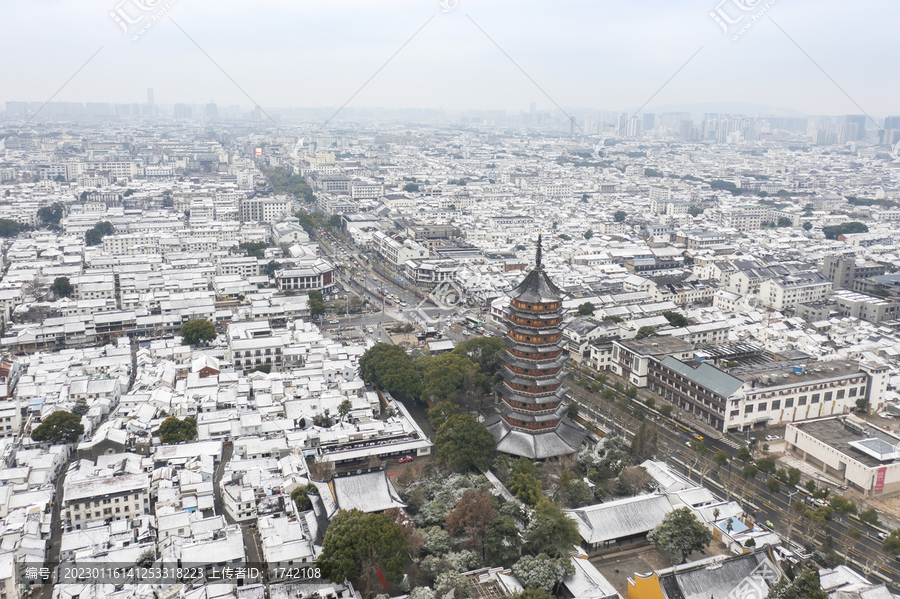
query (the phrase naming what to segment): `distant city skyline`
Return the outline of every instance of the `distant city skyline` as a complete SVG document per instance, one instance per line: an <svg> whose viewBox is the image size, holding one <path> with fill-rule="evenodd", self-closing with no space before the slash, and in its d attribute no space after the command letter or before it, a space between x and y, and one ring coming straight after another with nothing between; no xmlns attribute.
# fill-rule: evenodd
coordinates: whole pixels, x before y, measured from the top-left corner
<svg viewBox="0 0 900 599"><path fill-rule="evenodd" d="M340 106L464 110L502 109L527 112L534 101L540 110L578 106L610 111L673 105L740 102L778 107L808 115L868 114L876 118L897 114L898 83L885 75L893 56L891 18L869 19L868 14L895 15L899 7L881 0L863 14L831 0L807 6L776 3L735 42L710 16L717 6L705 0L674 6L653 0L636 13L631 7L577 2L558 7L535 2L460 2L445 13L437 1L305 5L273 0L247 5L230 1L213 5L173 2L136 41L134 27L115 22L116 2L54 3L49 14L45 6L18 0L7 0L0 30L0 48L15 59L0 64L4 85L0 101L45 101L59 90L53 101L110 102L143 102L148 89L154 89L154 104L204 104L214 97L219 105L316 107ZM130 0L118 6L133 19L152 16L138 14Z"/></svg>

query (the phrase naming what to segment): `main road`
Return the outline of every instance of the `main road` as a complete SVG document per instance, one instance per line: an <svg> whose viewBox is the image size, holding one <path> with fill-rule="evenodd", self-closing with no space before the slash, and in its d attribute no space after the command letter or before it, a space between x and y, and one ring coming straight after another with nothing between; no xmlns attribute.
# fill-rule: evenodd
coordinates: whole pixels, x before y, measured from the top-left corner
<svg viewBox="0 0 900 599"><path fill-rule="evenodd" d="M651 415L643 420L637 420L626 410L619 409L615 401L606 401L599 396L573 384L570 391L580 406L582 415L620 433L627 439L631 438L642 422L654 427L657 433L658 458L698 483L711 488L714 493L742 504L746 512L761 524L770 522L772 529L780 534L795 534L798 541L801 527L814 534L818 545L830 537L835 549L841 552L860 569L900 590L900 560L882 551L879 535L884 530L862 522L856 518L834 512L834 518L821 527L810 526L809 521L798 517L791 507L794 502L807 500L808 491L799 487L791 488L781 482L781 489L773 494L768 487L768 475L761 472L745 480L741 475L745 463L733 457L734 448L719 439L703 438L707 451L703 456L690 446L695 437L679 432L675 421L658 414L641 404L641 409ZM712 461L712 456L720 449L729 454L728 464L722 468ZM862 533L858 540L850 536L851 527ZM626 397L618 393L618 399Z"/></svg>

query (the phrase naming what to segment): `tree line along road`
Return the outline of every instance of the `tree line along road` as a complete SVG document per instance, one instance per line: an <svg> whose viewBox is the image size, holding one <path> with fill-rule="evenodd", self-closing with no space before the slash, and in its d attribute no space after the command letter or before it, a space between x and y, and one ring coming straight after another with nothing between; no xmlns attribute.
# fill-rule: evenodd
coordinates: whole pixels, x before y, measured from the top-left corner
<svg viewBox="0 0 900 599"><path fill-rule="evenodd" d="M686 445L691 439L686 435L671 430L667 425L676 426L677 422L664 416L657 411L616 391L614 401L608 401L576 385L571 385L569 390L581 409L624 433L623 437L630 439L642 423L652 426L657 433L657 456L702 485L714 486L713 491L724 491L729 499L736 499L761 523L771 520L773 529L780 532L796 530L804 525L791 510L791 503L804 500L806 489L784 489L772 494L765 483L770 475L762 473L744 480L740 476L741 469L748 464L732 457L733 448L712 439L705 455L701 455ZM883 551L878 536L880 529L842 515L835 511L833 519L827 522L826 526L816 531L815 539L819 545L829 536L833 539L834 548L850 563L896 588L900 588L900 559ZM615 404L622 398L654 417L638 420ZM720 449L729 454L728 467L719 467L710 456ZM864 534L858 540L850 537L848 531L853 525ZM735 461L741 466L732 468L731 461ZM740 485L739 492L734 492L736 483ZM791 496L787 496L786 490L793 490Z"/></svg>

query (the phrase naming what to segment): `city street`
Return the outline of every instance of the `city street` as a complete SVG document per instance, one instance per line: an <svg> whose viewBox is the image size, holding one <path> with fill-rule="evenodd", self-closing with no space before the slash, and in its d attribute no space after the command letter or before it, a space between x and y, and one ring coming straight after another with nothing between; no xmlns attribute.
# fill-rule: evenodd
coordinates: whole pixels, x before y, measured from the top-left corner
<svg viewBox="0 0 900 599"><path fill-rule="evenodd" d="M734 458L735 449L721 439L703 438L708 451L702 457L688 446L693 437L677 431L674 421L661 416L653 416L653 412L642 405L643 410L652 414L642 421L654 426L658 434L657 457L694 481L702 484L724 499L737 501L743 505L747 513L760 523L771 521L775 530L782 534L793 528L792 539L799 541L798 528L804 526L790 509L793 501L801 501L808 494L805 489L796 489L788 496L784 484L778 493L771 493L766 485L767 475L761 472L748 481L740 477L740 472L746 464ZM880 529L835 512L834 517L822 530L816 532L817 545L824 541L827 535L831 536L835 550L847 553L860 569L900 588L900 561L882 551L878 536ZM629 440L642 422L620 409L615 404L574 385L570 385L570 392L578 399L582 415L624 435ZM729 454L729 463L721 468L712 461L712 457L720 448ZM858 541L851 538L847 532L851 526L864 533Z"/></svg>

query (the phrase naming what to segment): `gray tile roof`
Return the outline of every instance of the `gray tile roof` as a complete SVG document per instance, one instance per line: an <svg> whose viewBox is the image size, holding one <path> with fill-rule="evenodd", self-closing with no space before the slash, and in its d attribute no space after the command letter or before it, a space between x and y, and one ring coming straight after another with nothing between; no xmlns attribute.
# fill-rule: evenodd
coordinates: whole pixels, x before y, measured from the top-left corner
<svg viewBox="0 0 900 599"><path fill-rule="evenodd" d="M544 459L557 456L572 454L578 450L587 435L587 431L579 425L564 417L557 427L553 430L532 433L513 429L497 414L485 421L485 425L497 440L497 450L503 453L534 459Z"/></svg>
<svg viewBox="0 0 900 599"><path fill-rule="evenodd" d="M723 397L727 398L738 390L743 385L743 381L724 372L704 362L694 368L672 357L665 357L661 363L675 372Z"/></svg>
<svg viewBox="0 0 900 599"><path fill-rule="evenodd" d="M759 565L766 561L768 567L780 573L765 551L760 551L737 556L701 566L672 572L660 576L660 584L666 599L727 599L751 573Z"/></svg>
<svg viewBox="0 0 900 599"><path fill-rule="evenodd" d="M405 507L404 503L400 500L389 481L384 470L376 470L369 472L336 477L333 481L334 493L338 508L349 510L355 508L365 512L379 512L395 507Z"/></svg>
<svg viewBox="0 0 900 599"><path fill-rule="evenodd" d="M567 514L577 522L581 536L589 544L601 543L648 532L655 528L673 508L664 494L649 494L610 502L567 511Z"/></svg>

